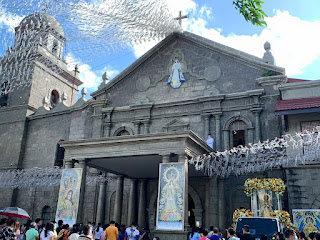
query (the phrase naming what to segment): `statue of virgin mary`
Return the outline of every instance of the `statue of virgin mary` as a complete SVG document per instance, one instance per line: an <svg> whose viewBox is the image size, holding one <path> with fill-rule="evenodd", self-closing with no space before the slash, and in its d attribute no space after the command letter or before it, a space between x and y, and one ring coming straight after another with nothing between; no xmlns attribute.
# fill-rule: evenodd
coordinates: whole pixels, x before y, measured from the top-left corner
<svg viewBox="0 0 320 240"><path fill-rule="evenodd" d="M179 88L181 84L181 82L184 82L185 80L185 79L182 73L182 68L180 63L178 59L175 59L175 61L173 65L172 64L172 69L171 74L168 80L168 84L172 84L170 85L174 88Z"/></svg>

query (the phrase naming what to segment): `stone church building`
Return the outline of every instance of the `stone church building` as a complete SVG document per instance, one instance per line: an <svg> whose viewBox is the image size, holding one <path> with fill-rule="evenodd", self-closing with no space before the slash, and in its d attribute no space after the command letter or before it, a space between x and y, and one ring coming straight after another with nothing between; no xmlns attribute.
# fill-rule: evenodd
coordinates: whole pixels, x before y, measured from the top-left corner
<svg viewBox="0 0 320 240"><path fill-rule="evenodd" d="M0 170L23 168L60 166L66 168L79 167L88 172L112 176L113 182L82 184L78 222L94 221L107 223L112 220L126 224L136 221L141 226L149 225L151 230L155 232L155 220L158 186L158 167L161 162L184 162L187 157L192 157L215 150L220 151L236 146L274 138L288 132L292 133L320 125L320 82L286 78L285 69L274 65L269 42L264 45L266 52L262 59L188 32L170 34L111 81L105 81L86 101L86 90L82 90L82 98L77 100L77 93L81 84L77 71L68 71L62 54L66 41L62 27L54 18L45 14L34 14L25 18L17 28L21 34L28 34L24 29L28 23L41 20L48 28L46 41L38 43L38 53L48 61L33 61L30 65L30 86L1 96L0 119ZM244 195L243 185L246 179L254 175L218 179L206 176L189 165L187 184L186 221L189 226L199 225L203 227L216 226L223 228L231 225L233 211L240 206L250 210L250 199ZM255 174L258 177L280 177L285 181L288 188L283 200L283 208L291 213L291 209L320 209L320 188L317 182L320 176L319 161L310 165L296 166ZM28 189L0 189L1 198L0 207L18 206L26 210L33 219L40 217L45 221L54 220L59 188L36 187ZM179 87L167 83L174 74L174 70L179 71ZM215 140L213 150L205 143L209 132ZM22 45L17 40L12 51L21 51ZM7 54L0 59L0 64L4 65L8 58ZM179 62L179 70L174 68L175 62ZM0 76L4 76L5 68Z"/></svg>

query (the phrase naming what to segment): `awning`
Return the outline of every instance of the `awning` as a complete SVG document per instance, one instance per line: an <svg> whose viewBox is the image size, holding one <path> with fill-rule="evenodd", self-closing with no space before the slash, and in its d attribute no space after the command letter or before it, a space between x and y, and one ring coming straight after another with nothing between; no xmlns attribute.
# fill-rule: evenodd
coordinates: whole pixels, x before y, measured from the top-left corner
<svg viewBox="0 0 320 240"><path fill-rule="evenodd" d="M311 98L305 98L295 99L281 100L277 100L275 109L276 115L287 115L296 114L309 113L320 112L320 97L315 97Z"/></svg>

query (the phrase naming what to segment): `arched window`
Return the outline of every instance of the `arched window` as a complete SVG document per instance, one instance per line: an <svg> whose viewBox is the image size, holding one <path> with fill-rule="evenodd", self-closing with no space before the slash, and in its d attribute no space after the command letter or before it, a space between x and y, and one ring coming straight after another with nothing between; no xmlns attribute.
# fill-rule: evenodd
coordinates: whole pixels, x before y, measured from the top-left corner
<svg viewBox="0 0 320 240"><path fill-rule="evenodd" d="M50 105L51 109L55 107L59 102L59 95L58 91L54 90L51 92L50 101Z"/></svg>
<svg viewBox="0 0 320 240"><path fill-rule="evenodd" d="M56 155L55 162L55 166L59 166L59 167L63 166L63 162L65 150L64 148L59 145L61 144L57 144Z"/></svg>
<svg viewBox="0 0 320 240"><path fill-rule="evenodd" d="M57 40L54 40L53 43L52 48L52 52L55 56L57 54L58 50L58 44Z"/></svg>
<svg viewBox="0 0 320 240"><path fill-rule="evenodd" d="M240 145L244 145L243 146L247 144L248 135L247 130L248 126L247 125L244 121L238 120L236 120L230 124L229 131L230 129L230 146L232 147L236 147Z"/></svg>
<svg viewBox="0 0 320 240"><path fill-rule="evenodd" d="M51 207L49 206L44 206L42 210L42 214L41 217L43 223L45 224L51 221Z"/></svg>
<svg viewBox="0 0 320 240"><path fill-rule="evenodd" d="M116 136L121 136L130 135L130 133L126 130L122 130L116 134L118 135Z"/></svg>

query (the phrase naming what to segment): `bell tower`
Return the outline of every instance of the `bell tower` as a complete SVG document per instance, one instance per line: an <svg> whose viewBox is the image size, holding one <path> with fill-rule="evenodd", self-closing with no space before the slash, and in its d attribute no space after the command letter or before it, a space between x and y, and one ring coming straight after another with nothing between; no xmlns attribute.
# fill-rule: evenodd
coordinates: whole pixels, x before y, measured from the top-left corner
<svg viewBox="0 0 320 240"><path fill-rule="evenodd" d="M35 111L38 107L42 106L42 99L45 97L52 100L49 108L54 108L60 100L62 93L66 93L69 97L67 104L72 105L76 102L78 86L82 84L78 77L78 71L69 71L63 55L66 40L63 29L58 21L51 16L45 13L37 13L25 17L15 29L15 37L14 48L7 50L6 54L0 61L0 71L1 89L0 106L8 106L27 105L31 111Z"/></svg>

